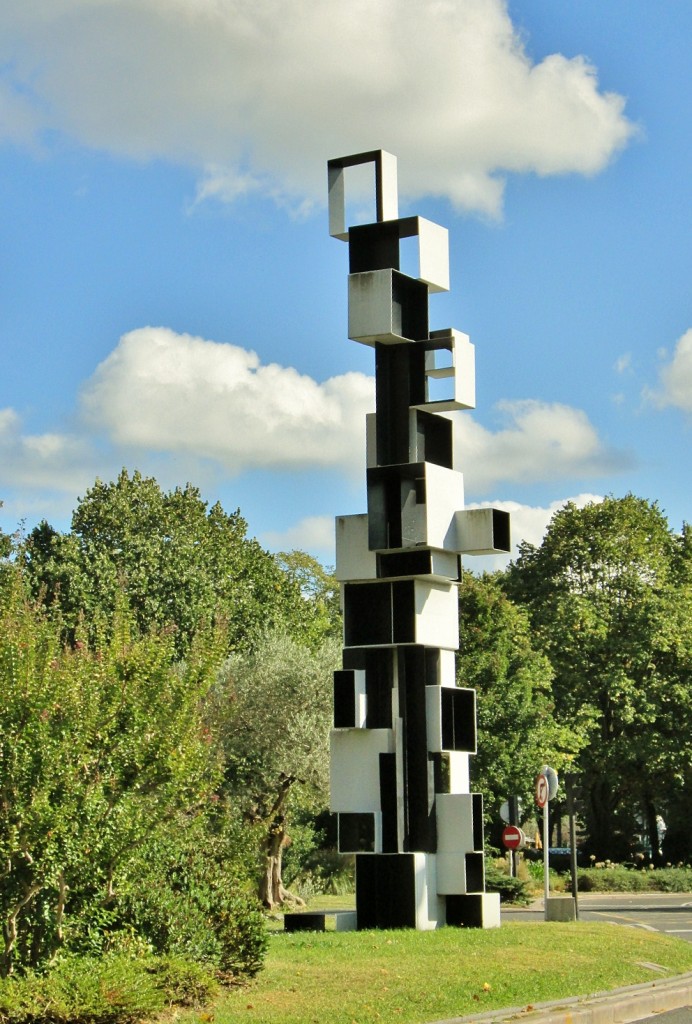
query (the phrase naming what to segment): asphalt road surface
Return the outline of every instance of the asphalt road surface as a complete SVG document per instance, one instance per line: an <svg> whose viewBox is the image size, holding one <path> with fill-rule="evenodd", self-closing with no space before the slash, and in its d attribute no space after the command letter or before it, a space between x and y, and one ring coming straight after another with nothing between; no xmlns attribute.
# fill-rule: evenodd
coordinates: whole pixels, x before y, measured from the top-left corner
<svg viewBox="0 0 692 1024"><path fill-rule="evenodd" d="M601 921L630 925L648 930L664 932L692 942L692 894L666 894L662 893L640 894L589 894L578 896L579 919L583 921ZM503 918L509 920L543 920L543 905L540 899L529 908L502 911ZM683 1024L692 1024L691 1018Z"/></svg>
<svg viewBox="0 0 692 1024"><path fill-rule="evenodd" d="M655 1014L654 1016L640 1019L639 1021L632 1022L632 1024L652 1024L653 1020L657 1024L692 1024L692 1007L684 1007L678 1009Z"/></svg>

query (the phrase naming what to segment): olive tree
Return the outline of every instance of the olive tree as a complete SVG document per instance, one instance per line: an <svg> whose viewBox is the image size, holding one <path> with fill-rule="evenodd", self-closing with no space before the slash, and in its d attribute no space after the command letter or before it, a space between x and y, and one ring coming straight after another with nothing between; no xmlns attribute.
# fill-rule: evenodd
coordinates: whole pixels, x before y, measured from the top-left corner
<svg viewBox="0 0 692 1024"><path fill-rule="evenodd" d="M329 757L329 733L332 717L332 672L338 666L339 646L337 640L329 640L315 650L300 644L283 632L275 630L267 634L253 652L237 652L228 659L220 672L216 695L217 715L226 721L223 732L228 787L233 797L240 802L247 819L262 827L262 843L260 897L268 908L294 898L284 887L282 877L282 855L289 838L290 813L297 807L323 810L328 804Z"/></svg>

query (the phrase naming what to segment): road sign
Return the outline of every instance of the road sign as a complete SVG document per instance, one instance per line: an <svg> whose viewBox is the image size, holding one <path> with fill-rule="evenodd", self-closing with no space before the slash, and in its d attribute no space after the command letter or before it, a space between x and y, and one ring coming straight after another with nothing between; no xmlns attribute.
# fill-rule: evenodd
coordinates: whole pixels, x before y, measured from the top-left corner
<svg viewBox="0 0 692 1024"><path fill-rule="evenodd" d="M510 801L504 801L501 805L499 812L500 818L507 824L512 823L512 819ZM511 800L516 802L516 808L514 817L515 821L521 817L522 807L522 800L516 797L512 797Z"/></svg>
<svg viewBox="0 0 692 1024"><path fill-rule="evenodd" d="M549 785L547 777L543 774L539 774L536 780L535 795L536 804L541 808L545 807L549 799Z"/></svg>
<svg viewBox="0 0 692 1024"><path fill-rule="evenodd" d="M525 844L525 836L522 830L515 826L508 826L503 829L502 836L503 845L508 849L513 850L523 848Z"/></svg>

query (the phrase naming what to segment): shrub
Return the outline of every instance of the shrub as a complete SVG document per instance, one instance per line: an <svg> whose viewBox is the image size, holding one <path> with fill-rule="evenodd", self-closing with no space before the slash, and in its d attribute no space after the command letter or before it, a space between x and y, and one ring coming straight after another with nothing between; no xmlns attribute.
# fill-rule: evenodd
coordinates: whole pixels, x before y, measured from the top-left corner
<svg viewBox="0 0 692 1024"><path fill-rule="evenodd" d="M636 870L619 865L612 864L608 866L578 870L578 887L581 892L692 892L692 867L661 868L646 870Z"/></svg>
<svg viewBox="0 0 692 1024"><path fill-rule="evenodd" d="M12 977L0 981L0 1024L32 1024L37 1020L59 1024L127 1024L161 1011L170 1006L201 1006L219 990L211 970L178 959L145 957L137 959L120 954L110 954L99 958L63 955L47 975L30 972L21 977Z"/></svg>
<svg viewBox="0 0 692 1024"><path fill-rule="evenodd" d="M525 905L531 902L532 896L529 885L520 879L509 875L494 864L489 861L486 865L486 889L490 892L499 892L501 903L513 903Z"/></svg>
<svg viewBox="0 0 692 1024"><path fill-rule="evenodd" d="M245 881L245 832L218 798L223 769L220 745L202 714L219 655L214 636L200 637L183 665L176 663L172 636L164 631L133 639L127 612L123 609L110 629L110 639L92 650L78 637L74 649L62 648L60 623L27 599L19 573L7 569L0 592L0 902L0 976L47 965L61 949L96 955L153 951L185 955L229 973L257 971L264 953L263 921Z"/></svg>

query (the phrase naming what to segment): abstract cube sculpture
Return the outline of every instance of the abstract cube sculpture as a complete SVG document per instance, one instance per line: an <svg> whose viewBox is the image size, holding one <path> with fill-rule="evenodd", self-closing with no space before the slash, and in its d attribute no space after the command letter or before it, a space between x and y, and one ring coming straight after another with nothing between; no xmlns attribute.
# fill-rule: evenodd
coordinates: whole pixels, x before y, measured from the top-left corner
<svg viewBox="0 0 692 1024"><path fill-rule="evenodd" d="M328 161L330 234L349 243L349 338L375 348L376 412L367 422L367 515L337 517L336 575L341 585L344 620L343 666L334 678L334 727L331 734L331 809L338 813L340 851L356 854L357 928L432 928L448 924L481 927L499 926L499 895L484 892L482 796L469 792L469 758L476 750L475 691L456 686L454 653L459 644L457 587L461 555L509 551L509 516L498 509L464 510L463 477L454 467L453 424L443 413L475 407L474 349L467 336L453 329L429 331L428 294L449 288L448 231L420 217L398 218L396 158L381 150ZM352 165L374 164L377 223L348 227L345 222L345 170ZM418 278L400 271L400 240L417 238ZM437 396L438 381L447 382L447 394Z"/></svg>

